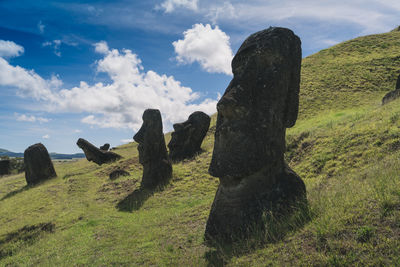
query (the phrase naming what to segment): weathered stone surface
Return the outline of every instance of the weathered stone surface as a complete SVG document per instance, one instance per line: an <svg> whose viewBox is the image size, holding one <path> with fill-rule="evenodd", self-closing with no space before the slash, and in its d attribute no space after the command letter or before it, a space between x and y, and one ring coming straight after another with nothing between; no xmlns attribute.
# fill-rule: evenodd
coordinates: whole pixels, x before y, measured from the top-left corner
<svg viewBox="0 0 400 267"><path fill-rule="evenodd" d="M110 144L106 143L102 146L100 146L100 150L107 151L110 149Z"/></svg>
<svg viewBox="0 0 400 267"><path fill-rule="evenodd" d="M201 145L203 140L206 135L210 125L211 118L205 113L200 111L196 111L189 116L188 120L182 123L178 123L173 125L174 131L171 135L171 140L168 145L170 158L175 161L178 161L183 159L192 157L201 150Z"/></svg>
<svg viewBox="0 0 400 267"><path fill-rule="evenodd" d="M400 76L399 74L396 85L396 89L388 93L383 97L382 101L382 105L383 105L400 97Z"/></svg>
<svg viewBox="0 0 400 267"><path fill-rule="evenodd" d="M48 152L45 146L41 143L37 143L27 148L24 153L25 177L28 185L32 185L48 179L57 176L53 164L51 160Z"/></svg>
<svg viewBox="0 0 400 267"><path fill-rule="evenodd" d="M162 118L159 110L155 109L146 109L143 114L143 125L133 138L137 142L139 143L138 147L139 155L139 161L143 166L143 173L141 186L145 188L153 188L166 183L172 176L172 167L170 159L169 159L165 143L162 127Z"/></svg>
<svg viewBox="0 0 400 267"><path fill-rule="evenodd" d="M101 150L86 140L82 138L79 138L77 142L78 147L79 147L83 150L88 161L92 161L99 165L117 160L121 158L121 156L115 153Z"/></svg>
<svg viewBox="0 0 400 267"><path fill-rule="evenodd" d="M5 175L10 174L11 168L10 160L6 159L4 160L0 160L0 175Z"/></svg>
<svg viewBox="0 0 400 267"><path fill-rule="evenodd" d="M232 69L234 76L217 105L218 113L213 154L209 170L210 175L220 178L220 182L207 223L205 235L207 240L220 239L231 240L235 237L243 237L258 229L263 231L262 213L278 206L289 209L295 201L306 199L306 190L303 181L284 163L285 139L286 128L291 127L295 124L298 114L301 60L301 43L299 38L289 29L273 27L256 33L247 38L238 51L232 61Z"/></svg>
<svg viewBox="0 0 400 267"><path fill-rule="evenodd" d="M128 172L124 170L118 169L113 171L109 174L109 178L112 180L114 180L121 176L128 176L130 175L129 172Z"/></svg>

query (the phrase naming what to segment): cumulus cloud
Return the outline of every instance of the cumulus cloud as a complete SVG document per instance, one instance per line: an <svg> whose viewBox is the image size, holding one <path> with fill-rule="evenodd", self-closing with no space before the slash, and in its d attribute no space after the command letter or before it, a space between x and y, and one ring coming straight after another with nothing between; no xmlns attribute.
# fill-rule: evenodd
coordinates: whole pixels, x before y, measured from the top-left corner
<svg viewBox="0 0 400 267"><path fill-rule="evenodd" d="M197 61L203 69L208 72L221 73L231 75L231 62L233 55L230 45L229 36L217 26L214 28L209 24L204 25L202 24L195 24L192 28L187 30L183 33L184 39L173 42L174 49L177 55L176 58L180 63L189 64Z"/></svg>
<svg viewBox="0 0 400 267"><path fill-rule="evenodd" d="M37 100L44 100L49 101L53 98L53 94L50 88L56 88L61 87L62 83L55 75L49 80L43 79L40 75L36 74L34 70L27 70L19 66L14 66L10 65L8 61L0 57L0 85L4 86L8 86L15 87L19 89L18 93L20 96L31 97Z"/></svg>
<svg viewBox="0 0 400 267"><path fill-rule="evenodd" d="M165 11L163 12L169 13L173 12L176 8L184 8L195 11L198 9L198 0L167 0L162 3L159 5L155 7L158 9L162 9Z"/></svg>
<svg viewBox="0 0 400 267"><path fill-rule="evenodd" d="M62 88L62 81L55 76L48 80L42 78L33 71L26 70L18 66L14 67L0 57L0 85L13 86L18 88L19 95L34 98L42 103L40 107L49 112L65 112L86 113L81 122L95 126L102 127L139 129L142 123L142 115L144 110L148 108L155 108L160 109L166 129L170 129L172 124L181 121L186 120L189 114L198 109L212 115L216 110L216 100L208 99L198 102L199 94L184 86L172 76L160 75L151 70L146 72L141 64L140 58L130 50L126 49L120 51L116 49L109 49L105 42L95 44L95 50L103 55L103 58L95 62L96 71L106 73L112 81L107 84L99 83L91 85L83 81L76 87L70 89Z"/></svg>
<svg viewBox="0 0 400 267"><path fill-rule="evenodd" d="M47 134L41 137L44 139L49 139L50 137L51 136Z"/></svg>
<svg viewBox="0 0 400 267"><path fill-rule="evenodd" d="M51 121L49 119L42 117L37 117L33 115L20 114L16 113L14 114L15 116L17 121L31 122L35 122L44 123Z"/></svg>
<svg viewBox="0 0 400 267"><path fill-rule="evenodd" d="M22 46L18 45L12 41L0 40L0 57L16 57L21 55L24 53L24 49Z"/></svg>

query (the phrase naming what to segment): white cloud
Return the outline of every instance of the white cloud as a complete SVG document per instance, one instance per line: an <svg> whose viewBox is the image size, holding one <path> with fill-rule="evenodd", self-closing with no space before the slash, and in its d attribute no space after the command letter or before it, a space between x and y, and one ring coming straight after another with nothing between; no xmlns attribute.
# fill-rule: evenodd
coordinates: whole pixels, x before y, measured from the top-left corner
<svg viewBox="0 0 400 267"><path fill-rule="evenodd" d="M173 42L176 54L177 54L176 59L181 63L189 64L197 61L206 72L224 73L230 75L232 74L231 69L231 61L234 56L230 47L229 37L227 34L220 30L218 26L213 29L210 24L202 25L204 24L195 24L192 28L187 30L183 33L184 39Z"/></svg>
<svg viewBox="0 0 400 267"><path fill-rule="evenodd" d="M45 100L50 101L53 95L51 88L58 88L62 83L57 77L53 76L50 80L46 80L37 74L36 74L34 70L27 70L19 66L13 66L8 63L5 59L0 57L0 85L5 86L10 86L15 87L19 89L18 94L21 96L26 96L31 97L37 100Z"/></svg>
<svg viewBox="0 0 400 267"><path fill-rule="evenodd" d="M43 47L52 47L53 49L54 54L59 57L61 57L60 47L62 43L62 41L60 40L54 40L50 42L48 41L47 41L43 43L42 44Z"/></svg>
<svg viewBox="0 0 400 267"><path fill-rule="evenodd" d="M75 128L74 133L81 133L82 131L78 129L76 129Z"/></svg>
<svg viewBox="0 0 400 267"><path fill-rule="evenodd" d="M105 41L101 41L99 42L94 44L95 48L95 51L98 53L103 54L107 54L109 52L109 48L107 43Z"/></svg>
<svg viewBox="0 0 400 267"><path fill-rule="evenodd" d="M347 25L354 28L358 28L361 34L368 34L388 31L399 24L400 1L396 0L355 0L351 1L345 0L305 0L301 1L295 0L270 0L266 1L258 0L237 1L229 0L222 1L208 0L202 0L192 9L195 13L196 19L201 20L208 19L212 24L227 25L235 28L236 31L243 30L250 33L266 28L271 25L281 26L282 25L298 25L309 26L311 23L314 31L326 29L327 26ZM174 4L175 2L179 3L187 1L165 1L161 4L166 13L171 13L177 10L178 4Z"/></svg>
<svg viewBox="0 0 400 267"><path fill-rule="evenodd" d="M125 144L135 141L132 139L121 139L120 142L124 144Z"/></svg>
<svg viewBox="0 0 400 267"><path fill-rule="evenodd" d="M47 134L41 137L44 139L49 139L50 137L51 136Z"/></svg>
<svg viewBox="0 0 400 267"><path fill-rule="evenodd" d="M40 108L48 112L62 112L89 113L81 121L92 126L118 128L130 128L136 131L141 127L143 111L148 108L155 108L160 109L166 129L170 129L172 124L178 122L186 120L189 114L198 109L212 115L216 110L216 100L207 99L199 103L194 103L200 96L189 88L184 86L172 76L160 75L153 71L145 72L137 55L126 49L119 51L115 49L104 49L106 43L95 45L95 51L103 53L103 58L95 62L98 72L104 72L113 80L108 84L99 83L91 85L82 81L79 86L69 89L61 89L62 82L56 77L46 81L32 70L28 71L18 66L14 67L0 57L0 85L13 86L19 88L18 95L33 98L41 102Z"/></svg>
<svg viewBox="0 0 400 267"><path fill-rule="evenodd" d="M39 21L37 25L38 28L40 33L43 34L45 29L45 25L41 22L43 21Z"/></svg>
<svg viewBox="0 0 400 267"><path fill-rule="evenodd" d="M221 5L212 5L208 8L208 12L206 13L206 17L209 18L214 25L217 24L218 20L223 19L232 19L236 18L235 8L230 2L226 1Z"/></svg>
<svg viewBox="0 0 400 267"><path fill-rule="evenodd" d="M15 116L17 121L31 122L35 122L44 123L51 121L49 119L42 117L37 117L33 115L29 115L23 114L14 113Z"/></svg>
<svg viewBox="0 0 400 267"><path fill-rule="evenodd" d="M24 53L24 48L21 46L11 41L0 40L0 57L15 57L19 56Z"/></svg>
<svg viewBox="0 0 400 267"><path fill-rule="evenodd" d="M400 1L394 0L356 0L352 1L342 0L304 0L300 2L296 0L279 0L261 1L257 0L239 1L225 1L216 5L214 1L204 0L198 11L214 23L228 23L231 25L236 25L240 27L254 28L255 26L263 28L272 24L277 25L282 25L284 21L288 21L294 24L303 24L305 19L309 23L325 22L325 25L350 25L354 27L360 27L363 34L382 32L387 31L395 26L398 21L400 6Z"/></svg>
<svg viewBox="0 0 400 267"><path fill-rule="evenodd" d="M184 8L195 11L198 9L198 0L165 0L164 2L157 6L155 7L158 9L163 9L166 13L170 13L174 11L177 8Z"/></svg>

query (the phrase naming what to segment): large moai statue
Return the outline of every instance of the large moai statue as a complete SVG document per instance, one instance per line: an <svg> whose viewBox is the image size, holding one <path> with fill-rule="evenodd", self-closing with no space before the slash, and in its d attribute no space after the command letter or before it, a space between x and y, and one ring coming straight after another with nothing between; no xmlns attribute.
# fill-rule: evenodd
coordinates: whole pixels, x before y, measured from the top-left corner
<svg viewBox="0 0 400 267"><path fill-rule="evenodd" d="M383 97L382 101L382 105L383 105L400 97L400 76L399 74L396 85L395 90L389 92Z"/></svg>
<svg viewBox="0 0 400 267"><path fill-rule="evenodd" d="M83 150L86 157L88 161L92 161L99 165L115 161L121 158L121 156L113 152L102 150L98 148L86 140L82 138L79 138L77 142L78 147L79 147Z"/></svg>
<svg viewBox="0 0 400 267"><path fill-rule="evenodd" d="M177 161L192 157L197 153L201 151L201 145L203 140L206 135L210 125L211 118L205 113L200 111L196 111L189 116L188 120L182 123L178 123L173 125L174 131L171 135L171 140L168 145L170 158L174 161Z"/></svg>
<svg viewBox="0 0 400 267"><path fill-rule="evenodd" d="M33 185L53 177L57 177L53 164L51 160L48 152L45 146L41 143L37 143L27 148L24 153L25 177L28 185Z"/></svg>
<svg viewBox="0 0 400 267"><path fill-rule="evenodd" d="M266 229L262 220L263 212L269 211L279 206L285 208L290 206L300 200L304 202L306 198L306 190L303 182L286 164L284 160L286 128L294 126L298 116L301 57L301 41L290 29L272 27L251 35L242 44L232 61L233 78L217 105L218 112L213 153L209 171L212 176L219 177L220 181L206 226L205 236L206 240L222 239L227 241L248 236L253 230Z"/></svg>
<svg viewBox="0 0 400 267"><path fill-rule="evenodd" d="M143 173L141 187L146 188L154 188L160 185L166 184L172 176L172 166L168 155L164 138L161 114L159 110L155 109L146 109L142 115L143 123L140 129L133 138L138 143L139 161L143 166Z"/></svg>

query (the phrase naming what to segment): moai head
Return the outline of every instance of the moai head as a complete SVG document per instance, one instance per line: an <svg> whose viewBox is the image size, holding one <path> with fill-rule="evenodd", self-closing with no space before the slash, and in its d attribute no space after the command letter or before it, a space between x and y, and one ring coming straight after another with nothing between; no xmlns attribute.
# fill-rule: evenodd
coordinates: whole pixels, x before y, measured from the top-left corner
<svg viewBox="0 0 400 267"><path fill-rule="evenodd" d="M172 176L172 166L168 156L163 133L162 128L162 121L160 111L156 109L148 109L144 111L143 118L143 125L134 137L134 140L139 143L138 147L139 155L139 161L143 166L143 173L141 185L142 187L153 188L166 183Z"/></svg>
<svg viewBox="0 0 400 267"><path fill-rule="evenodd" d="M45 146L40 143L32 145L25 150L24 153L25 177L28 185L32 185L56 176L57 176L52 162L48 152Z"/></svg>
<svg viewBox="0 0 400 267"><path fill-rule="evenodd" d="M241 46L232 61L233 78L217 105L218 114L216 128L214 149L209 171L211 175L229 180L250 175L269 165L275 168L284 168L283 156L285 149L285 129L294 125L297 118L299 104L298 100L301 62L301 41L290 29L272 27L256 33L247 38Z"/></svg>
<svg viewBox="0 0 400 267"><path fill-rule="evenodd" d="M182 123L178 123L173 125L174 131L171 135L171 140L168 145L170 152L170 156L172 160L180 160L186 158L192 157L196 153L200 151L202 142L208 131L210 123L210 117L205 113L200 111L196 111L189 116L188 120Z"/></svg>
<svg viewBox="0 0 400 267"><path fill-rule="evenodd" d="M139 155L139 162L143 165L151 161L157 160L166 157L167 153L162 128L162 120L161 115L159 110L155 109L148 109L144 111L142 118L143 122L142 126L133 138L137 142L139 143L138 147Z"/></svg>

